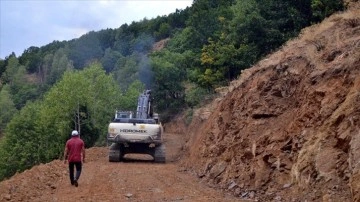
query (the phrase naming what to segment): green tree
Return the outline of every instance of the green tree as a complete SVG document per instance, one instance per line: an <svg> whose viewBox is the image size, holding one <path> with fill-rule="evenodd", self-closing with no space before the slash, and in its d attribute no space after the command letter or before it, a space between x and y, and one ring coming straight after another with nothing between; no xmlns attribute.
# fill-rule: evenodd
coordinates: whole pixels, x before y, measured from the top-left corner
<svg viewBox="0 0 360 202"><path fill-rule="evenodd" d="M139 60L139 54L132 54L131 56L123 57L119 58L119 59L116 64L114 71L114 75L115 79L122 90L123 91L125 91L129 87L131 83L139 78L138 71L139 73L139 64L138 66Z"/></svg>
<svg viewBox="0 0 360 202"><path fill-rule="evenodd" d="M115 40L115 30L107 28L108 29L105 29L101 30L96 33L98 37L100 44L102 50L105 50L111 47L112 47L113 44Z"/></svg>
<svg viewBox="0 0 360 202"><path fill-rule="evenodd" d="M187 24L189 28L191 35L187 40L190 42L188 48L192 49L195 48L200 48L207 43L208 38L214 38L214 36L219 35L222 29L222 26L218 19L220 17L224 17L228 19L232 19L232 13L230 10L230 6L236 1L232 0L195 0L190 10L190 15Z"/></svg>
<svg viewBox="0 0 360 202"><path fill-rule="evenodd" d="M136 80L139 80L146 85L147 88L150 88L153 78L153 73L151 69L149 60L147 56L141 53L135 52L130 56L124 57L120 57L116 63L115 68L113 72L114 73L114 77L120 86L122 90L123 91L124 91L129 88L130 84Z"/></svg>
<svg viewBox="0 0 360 202"><path fill-rule="evenodd" d="M312 0L311 3L311 7L313 15L313 22L318 22L332 14L337 11L341 11L344 10L344 5L342 0Z"/></svg>
<svg viewBox="0 0 360 202"><path fill-rule="evenodd" d="M123 24L118 30L116 30L115 36L115 40L113 49L114 51L118 51L121 55L126 56L128 56L132 54L132 48L131 43L135 37L134 34L135 33L130 32L127 24Z"/></svg>
<svg viewBox="0 0 360 202"><path fill-rule="evenodd" d="M120 52L112 50L111 48L107 48L104 55L101 59L100 61L106 72L112 72L115 67L116 63L118 59L123 57Z"/></svg>
<svg viewBox="0 0 360 202"><path fill-rule="evenodd" d="M188 107L195 107L199 106L203 101L204 103L204 99L209 93L210 92L206 89L199 86L194 85L190 85L190 86L186 91L185 100Z"/></svg>
<svg viewBox="0 0 360 202"><path fill-rule="evenodd" d="M24 52L19 58L19 63L27 67L26 71L27 70L30 73L34 73L39 71L41 60L40 48L33 46L30 47L24 51Z"/></svg>
<svg viewBox="0 0 360 202"><path fill-rule="evenodd" d="M62 79L54 85L44 97L42 101L34 102L30 102L17 113L13 117L7 125L5 132L5 136L0 141L0 179L3 179L39 163L44 163L62 156L63 147L70 135L70 131L74 129L78 129L87 147L93 146L95 142L104 143L108 124L112 118L115 110L121 106L121 95L118 86L111 75L106 75L102 67L99 63L94 63L81 71L66 71Z"/></svg>
<svg viewBox="0 0 360 202"><path fill-rule="evenodd" d="M144 33L142 33L132 41L133 52L134 51L141 53L146 53L150 52L154 43L154 39L151 35Z"/></svg>
<svg viewBox="0 0 360 202"><path fill-rule="evenodd" d="M172 30L182 29L186 27L186 20L188 19L189 15L189 13L190 7L188 7L184 9L175 9L177 10L173 13L170 13L167 18L167 22L172 28Z"/></svg>
<svg viewBox="0 0 360 202"><path fill-rule="evenodd" d="M145 90L145 86L141 81L137 80L134 81L134 82L130 84L129 88L125 91L121 97L120 101L121 105L120 104L118 110L129 111L135 111L137 108L137 100L140 94L141 93Z"/></svg>
<svg viewBox="0 0 360 202"><path fill-rule="evenodd" d="M237 58L238 51L233 44L228 44L225 40L225 34L216 42L212 41L214 40L209 39L209 44L203 47L201 57L201 63L205 69L204 75L199 75L199 84L205 87L210 87L214 88L219 86L226 85L226 83L235 78L239 73Z"/></svg>
<svg viewBox="0 0 360 202"><path fill-rule="evenodd" d="M156 39L161 39L166 38L170 36L171 28L169 24L167 23L162 23L159 28L158 31L155 32L154 35Z"/></svg>
<svg viewBox="0 0 360 202"><path fill-rule="evenodd" d="M1 139L0 146L1 155L0 160L0 180L4 179L5 177L9 177L17 172L20 172L33 166L43 161L44 159L44 155L53 149L50 147L46 149L50 149L46 151L42 145L43 143L47 144L47 142L43 142L42 136L41 132L36 130L36 122L39 118L40 106L38 103L29 103L18 113L14 115L14 116L8 124L5 131L5 136Z"/></svg>
<svg viewBox="0 0 360 202"><path fill-rule="evenodd" d="M182 85L186 75L186 69L179 66L184 62L185 58L184 55L177 53L173 53L165 49L165 50L158 52L154 53L151 57L151 66L154 73L153 96L156 101L156 107L159 112L163 112L166 110L171 113L179 110L184 104L184 88Z"/></svg>
<svg viewBox="0 0 360 202"><path fill-rule="evenodd" d="M72 63L67 56L67 50L63 48L59 48L55 53L52 60L51 67L48 72L48 78L46 81L47 84L51 85L57 82L62 76L66 71L74 69L74 67Z"/></svg>
<svg viewBox="0 0 360 202"><path fill-rule="evenodd" d="M19 66L16 73L12 76L12 80L10 83L10 90L12 97L13 100L17 109L20 109L26 105L26 102L36 100L38 97L40 92L38 91L38 87L36 83L37 82L32 82L27 80L26 76L27 76L25 67L23 66Z"/></svg>
<svg viewBox="0 0 360 202"><path fill-rule="evenodd" d="M17 72L19 67L20 66L19 61L16 57L17 56L10 56L7 60L7 64L5 68L5 72L2 75L1 80L5 83L9 83L11 84L14 80L14 76Z"/></svg>
<svg viewBox="0 0 360 202"><path fill-rule="evenodd" d="M41 84L45 85L48 84L53 84L53 82L51 78L51 76L49 76L50 72L51 72L54 55L52 53L48 53L50 54L47 54L43 57L41 66L41 70L39 74L39 76Z"/></svg>
<svg viewBox="0 0 360 202"><path fill-rule="evenodd" d="M0 59L0 78L1 78L3 73L4 73L6 69L6 65L7 61L5 60Z"/></svg>
<svg viewBox="0 0 360 202"><path fill-rule="evenodd" d="M19 109L23 107L27 101L36 99L39 94L39 92L37 92L37 87L35 82L28 81L27 76L26 67L22 65L20 65L18 59L15 57L10 57L8 61L8 65L6 66L6 70L2 76L2 80L10 86L10 91L11 97L17 109Z"/></svg>
<svg viewBox="0 0 360 202"><path fill-rule="evenodd" d="M200 53L200 49L198 49L188 48L193 46L193 40L188 40L190 39L196 34L194 31L194 29L190 27L187 27L182 30L176 33L171 39L168 43L167 47L170 51L175 52L181 53L187 51L191 51L196 53Z"/></svg>
<svg viewBox="0 0 360 202"><path fill-rule="evenodd" d="M103 52L100 41L97 35L94 31L92 31L82 36L78 39L71 42L70 44L70 48L69 57L73 62L74 68L77 69L82 69L87 65L94 61L98 60L103 56Z"/></svg>
<svg viewBox="0 0 360 202"><path fill-rule="evenodd" d="M6 126L17 111L9 93L10 89L9 85L4 85L0 91L0 137L1 137Z"/></svg>
<svg viewBox="0 0 360 202"><path fill-rule="evenodd" d="M234 15L234 17L231 23L232 27L234 27L233 31L231 36L233 41L239 46L243 44L255 46L259 43L263 45L265 36L265 32L264 25L266 23L264 18L260 14L260 10L256 1L257 0L245 0L243 1L239 1L232 7Z"/></svg>
<svg viewBox="0 0 360 202"><path fill-rule="evenodd" d="M119 97L120 93L118 86L113 79L111 75L106 75L102 67L99 63L93 63L83 71L77 72L67 71L64 75L63 79L54 86L46 95L45 99L46 113L43 113L44 122L43 126L46 127L53 125L54 133L60 135L68 134L68 131L75 129L79 130L87 146L92 146L99 137L100 134L105 134L107 124L113 115L114 111L120 103L118 103L120 99ZM86 135L82 133L86 131Z"/></svg>

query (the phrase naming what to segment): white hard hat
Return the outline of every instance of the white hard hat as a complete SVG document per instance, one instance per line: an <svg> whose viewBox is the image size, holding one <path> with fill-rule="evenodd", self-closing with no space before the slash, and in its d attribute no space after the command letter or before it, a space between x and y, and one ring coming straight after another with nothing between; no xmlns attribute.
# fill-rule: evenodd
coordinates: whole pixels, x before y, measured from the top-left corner
<svg viewBox="0 0 360 202"><path fill-rule="evenodd" d="M79 134L77 130L73 130L71 134L73 136L75 136L79 135Z"/></svg>

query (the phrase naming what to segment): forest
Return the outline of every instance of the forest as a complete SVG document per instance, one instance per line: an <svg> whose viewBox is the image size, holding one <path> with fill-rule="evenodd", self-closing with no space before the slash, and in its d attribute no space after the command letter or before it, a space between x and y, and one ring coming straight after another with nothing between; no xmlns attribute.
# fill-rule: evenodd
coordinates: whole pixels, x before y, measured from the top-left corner
<svg viewBox="0 0 360 202"><path fill-rule="evenodd" d="M285 0L194 0L191 7L163 16L122 25L118 28L89 32L79 38L67 41L56 41L41 47L28 47L19 57L12 53L0 61L0 181L38 164L61 158L64 146L72 129L78 129L87 147L106 145L107 125L114 115L115 110L136 110L137 96L145 89L151 89L153 93L155 108L160 114L163 122L168 121L178 113L188 111L190 115L192 110L213 98L216 88L226 86L240 75L243 70L249 68L266 55L280 48L286 41L299 35L302 28L318 23L331 14L346 9L346 2L339 0L305 0L301 1ZM162 42L166 45L160 49L154 49L154 44Z"/></svg>

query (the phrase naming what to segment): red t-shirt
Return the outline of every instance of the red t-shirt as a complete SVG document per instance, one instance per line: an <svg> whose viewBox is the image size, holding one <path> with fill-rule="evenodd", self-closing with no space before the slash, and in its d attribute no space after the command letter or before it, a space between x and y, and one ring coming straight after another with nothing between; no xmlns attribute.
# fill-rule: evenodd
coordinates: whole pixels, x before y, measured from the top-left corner
<svg viewBox="0 0 360 202"><path fill-rule="evenodd" d="M68 161L71 162L81 162L82 152L82 148L84 147L84 143L83 140L80 139L79 136L74 136L66 142L66 146L68 153Z"/></svg>

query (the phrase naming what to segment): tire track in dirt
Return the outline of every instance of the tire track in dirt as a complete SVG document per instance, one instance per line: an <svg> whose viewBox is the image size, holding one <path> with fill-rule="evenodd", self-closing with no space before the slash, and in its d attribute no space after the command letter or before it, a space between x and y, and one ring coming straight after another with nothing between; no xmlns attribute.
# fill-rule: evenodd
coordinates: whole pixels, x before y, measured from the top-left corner
<svg viewBox="0 0 360 202"><path fill-rule="evenodd" d="M70 201L89 202L117 202L121 201L144 202L165 202L176 201L191 202L195 201L204 202L212 201L216 202L229 201L241 201L236 198L199 182L199 179L185 172L183 172L176 161L181 155L181 150L184 143L184 139L181 135L165 134L165 143L167 151L167 163L163 164L153 163L148 156L140 155L129 155L125 162L108 162L108 147L95 147L86 150L86 161L83 166L83 171L79 180L79 187L71 186L68 174L68 165L58 160L32 168L23 173L19 173L11 179L0 182L0 201L35 201L66 202Z"/></svg>
<svg viewBox="0 0 360 202"><path fill-rule="evenodd" d="M163 201L234 201L236 198L226 199L224 194L203 185L196 181L196 179L189 175L178 171L176 164L172 163L166 164L155 164L151 162L135 162L137 161L113 163L101 161L85 164L84 172L79 181L79 187L71 186L69 182L58 186L66 187L58 190L54 197L55 201L110 201ZM65 179L61 181L67 181Z"/></svg>

